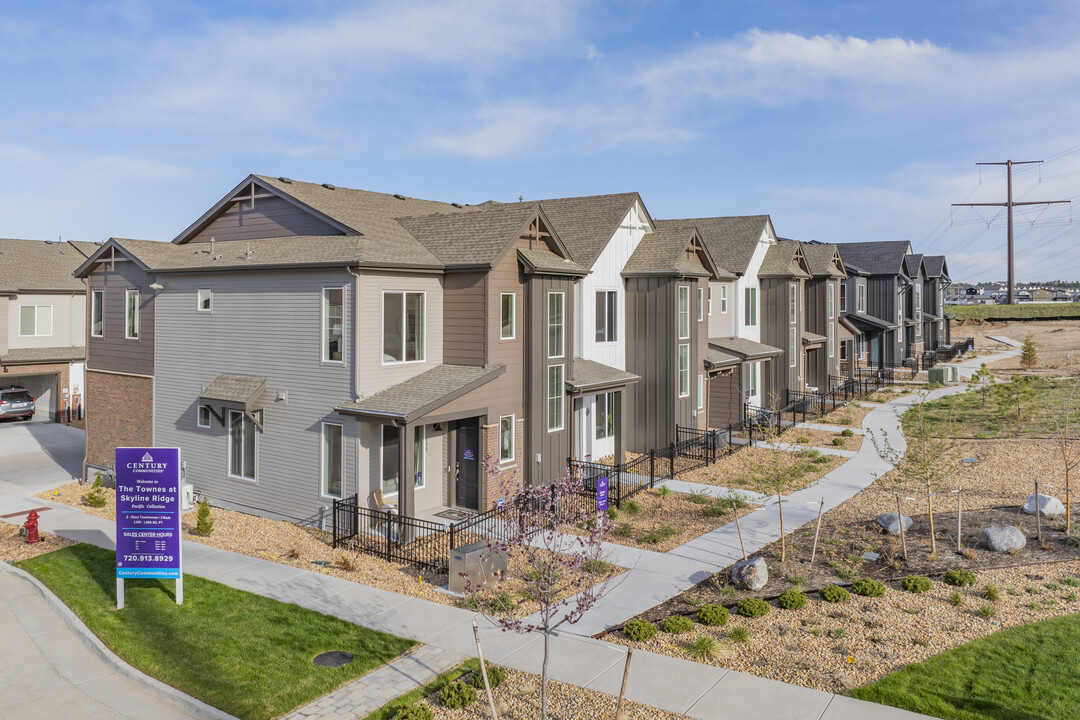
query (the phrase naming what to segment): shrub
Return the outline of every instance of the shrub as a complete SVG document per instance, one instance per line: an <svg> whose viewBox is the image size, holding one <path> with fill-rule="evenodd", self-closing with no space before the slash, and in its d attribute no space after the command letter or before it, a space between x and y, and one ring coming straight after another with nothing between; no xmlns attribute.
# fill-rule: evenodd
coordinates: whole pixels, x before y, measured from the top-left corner
<svg viewBox="0 0 1080 720"><path fill-rule="evenodd" d="M874 579L864 577L853 581L851 587L851 592L857 595L867 597L881 597L885 594L886 588L884 584Z"/></svg>
<svg viewBox="0 0 1080 720"><path fill-rule="evenodd" d="M841 431L840 435L844 437L850 437L854 436L854 432L852 429L848 428Z"/></svg>
<svg viewBox="0 0 1080 720"><path fill-rule="evenodd" d="M584 561L581 565L581 570L586 573L594 575L607 575L610 571L612 567L611 563L605 561L597 558L591 558Z"/></svg>
<svg viewBox="0 0 1080 720"><path fill-rule="evenodd" d="M628 515L635 515L640 512L640 505L634 500L630 499L623 502L619 509Z"/></svg>
<svg viewBox="0 0 1080 720"><path fill-rule="evenodd" d="M832 638L837 639L844 637L847 633L846 628L841 627L837 627L829 631L829 634Z"/></svg>
<svg viewBox="0 0 1080 720"><path fill-rule="evenodd" d="M1074 577L1069 577L1062 580L1062 584L1071 587L1075 587L1080 586L1080 580Z"/></svg>
<svg viewBox="0 0 1080 720"><path fill-rule="evenodd" d="M832 439L832 445L839 447L844 446L845 442L844 438L840 437L836 437Z"/></svg>
<svg viewBox="0 0 1080 720"><path fill-rule="evenodd" d="M850 593L845 589L836 585L832 585L821 589L819 593L822 600L832 603L842 603L848 600Z"/></svg>
<svg viewBox="0 0 1080 720"><path fill-rule="evenodd" d="M825 464L829 464L832 460L827 456L818 456L813 459L811 463L821 465Z"/></svg>
<svg viewBox="0 0 1080 720"><path fill-rule="evenodd" d="M764 616L770 611L770 607L768 603L763 600L756 598L744 598L737 603L737 613L742 616L750 618Z"/></svg>
<svg viewBox="0 0 1080 720"><path fill-rule="evenodd" d="M609 507L606 512L607 517L611 520L615 520L618 516L618 510L614 507Z"/></svg>
<svg viewBox="0 0 1080 720"><path fill-rule="evenodd" d="M986 584L980 593L981 597L992 602L996 602L999 598L999 591L993 584Z"/></svg>
<svg viewBox="0 0 1080 720"><path fill-rule="evenodd" d="M637 642L645 641L653 637L657 633L657 628L653 623L642 620L630 620L624 626L622 632L627 639Z"/></svg>
<svg viewBox="0 0 1080 720"><path fill-rule="evenodd" d="M623 538L627 538L631 536L633 531L632 526L626 523L621 523L611 533L616 537Z"/></svg>
<svg viewBox="0 0 1080 720"><path fill-rule="evenodd" d="M800 436L796 438L796 443L801 444L808 444L809 442L809 438L805 436Z"/></svg>
<svg viewBox="0 0 1080 720"><path fill-rule="evenodd" d="M499 686L506 679L506 670L498 666L486 664L487 675L490 687L493 689ZM484 688L483 675L479 668L472 673L468 683L469 685L479 690Z"/></svg>
<svg viewBox="0 0 1080 720"><path fill-rule="evenodd" d="M979 616L988 619L996 616L997 610L993 605L988 604L984 604L979 608L978 612Z"/></svg>
<svg viewBox="0 0 1080 720"><path fill-rule="evenodd" d="M712 503L713 499L704 493L692 491L687 497L687 500L698 505L707 505Z"/></svg>
<svg viewBox="0 0 1080 720"><path fill-rule="evenodd" d="M104 507L107 503L107 499L102 486L102 476L99 472L95 477L91 490L84 496L83 500L87 506L98 508Z"/></svg>
<svg viewBox="0 0 1080 720"><path fill-rule="evenodd" d="M706 635L697 638L694 643L690 646L689 652L691 656L700 661L707 660L713 657L717 652L719 645L715 638Z"/></svg>
<svg viewBox="0 0 1080 720"><path fill-rule="evenodd" d="M973 572L963 569L953 569L945 573L944 578L944 582L949 585L960 587L974 585L976 581L976 577Z"/></svg>
<svg viewBox="0 0 1080 720"><path fill-rule="evenodd" d="M393 716L395 720L433 720L433 712L429 706L418 703L407 706L401 709Z"/></svg>
<svg viewBox="0 0 1080 720"><path fill-rule="evenodd" d="M751 634L749 628L742 626L736 626L731 629L730 634L731 640L735 642L744 642L748 640Z"/></svg>
<svg viewBox="0 0 1080 720"><path fill-rule="evenodd" d="M928 577L914 575L908 575L901 582L902 588L908 592L917 593L925 592L931 589L932 584Z"/></svg>
<svg viewBox="0 0 1080 720"><path fill-rule="evenodd" d="M709 626L722 626L727 624L729 617L729 611L724 606L716 604L707 604L698 609L697 618L701 624Z"/></svg>
<svg viewBox="0 0 1080 720"><path fill-rule="evenodd" d="M211 516L211 509L208 500L204 497L198 504L196 526L194 531L198 535L205 537L210 535L213 530L214 520Z"/></svg>
<svg viewBox="0 0 1080 720"><path fill-rule="evenodd" d="M653 544L658 544L671 537L678 535L682 532L679 527L665 525L648 532L642 535L640 539L640 543Z"/></svg>
<svg viewBox="0 0 1080 720"><path fill-rule="evenodd" d="M661 499L666 499L672 492L666 484L661 484L655 491Z"/></svg>
<svg viewBox="0 0 1080 720"><path fill-rule="evenodd" d="M692 630L693 626L693 622L689 618L682 616L672 616L664 619L661 624L661 628L665 633L674 634L678 634Z"/></svg>
<svg viewBox="0 0 1080 720"><path fill-rule="evenodd" d="M958 591L953 591L950 596L950 602L953 606L958 607L962 605L964 601L963 595Z"/></svg>
<svg viewBox="0 0 1080 720"><path fill-rule="evenodd" d="M784 609L792 610L796 610L802 607L806 604L807 600L806 594L794 588L790 588L779 595L777 602L778 606Z"/></svg>
<svg viewBox="0 0 1080 720"><path fill-rule="evenodd" d="M444 687L439 696L440 704L444 707L451 709L462 709L469 706L476 701L477 697L476 689L459 681L457 681Z"/></svg>

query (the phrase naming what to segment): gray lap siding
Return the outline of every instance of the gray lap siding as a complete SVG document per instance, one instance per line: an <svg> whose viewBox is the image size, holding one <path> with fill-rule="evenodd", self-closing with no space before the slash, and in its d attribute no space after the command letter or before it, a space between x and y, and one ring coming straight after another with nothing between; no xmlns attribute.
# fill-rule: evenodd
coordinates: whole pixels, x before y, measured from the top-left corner
<svg viewBox="0 0 1080 720"><path fill-rule="evenodd" d="M343 429L343 496L357 492L358 423L333 412L334 406L355 397L352 365L354 278L342 270L175 275L162 278L168 290L158 293L157 373L155 387L155 442L161 446L180 446L187 467L186 479L214 503L264 515L300 520L315 518L323 505L329 507L333 499L322 496L321 455L323 422L340 424ZM228 476L228 428L212 417L210 429L197 427L197 411L201 390L220 373L267 378L263 432L257 433L255 482ZM344 328L345 364L321 363L322 288L345 287ZM196 290L209 287L213 292L213 313L196 313ZM276 399L285 392L288 399Z"/></svg>

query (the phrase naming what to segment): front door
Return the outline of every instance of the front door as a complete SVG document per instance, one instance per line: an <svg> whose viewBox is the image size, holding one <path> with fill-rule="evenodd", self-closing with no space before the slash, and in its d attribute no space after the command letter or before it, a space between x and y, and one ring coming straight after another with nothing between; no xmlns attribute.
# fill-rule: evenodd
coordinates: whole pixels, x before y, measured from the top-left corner
<svg viewBox="0 0 1080 720"><path fill-rule="evenodd" d="M456 442L456 459L457 471L455 504L460 507L479 510L479 482L480 474L479 451L479 420L474 418L457 421Z"/></svg>

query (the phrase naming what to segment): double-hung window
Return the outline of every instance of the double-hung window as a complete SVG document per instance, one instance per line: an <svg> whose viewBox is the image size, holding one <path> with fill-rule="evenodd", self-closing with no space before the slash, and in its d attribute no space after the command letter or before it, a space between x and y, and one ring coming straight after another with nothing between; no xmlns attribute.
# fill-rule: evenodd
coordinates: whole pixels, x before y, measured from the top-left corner
<svg viewBox="0 0 1080 720"><path fill-rule="evenodd" d="M548 292L548 316L547 320L548 334L548 358L556 358L563 357L565 340L564 311L565 294L561 292Z"/></svg>
<svg viewBox="0 0 1080 720"><path fill-rule="evenodd" d="M678 344L678 396L681 398L690 396L690 344Z"/></svg>
<svg viewBox="0 0 1080 720"><path fill-rule="evenodd" d="M421 292L395 292L389 291L383 293L383 363L417 362L425 360L425 294Z"/></svg>
<svg viewBox="0 0 1080 720"><path fill-rule="evenodd" d="M830 282L827 286L828 325L827 323L828 345L828 353L829 357L835 357L835 336L836 332L835 325L835 298L832 284Z"/></svg>
<svg viewBox="0 0 1080 720"><path fill-rule="evenodd" d="M720 285L720 310L721 314L726 314L728 311L728 285Z"/></svg>
<svg viewBox="0 0 1080 720"><path fill-rule="evenodd" d="M794 325L797 321L797 289L798 287L796 283L789 283L789 323Z"/></svg>
<svg viewBox="0 0 1080 720"><path fill-rule="evenodd" d="M697 319L699 322L704 320L704 288L698 288L697 293L697 298L698 302L697 309Z"/></svg>
<svg viewBox="0 0 1080 720"><path fill-rule="evenodd" d="M707 290L707 313L710 317L712 314L712 289L711 284Z"/></svg>
<svg viewBox="0 0 1080 720"><path fill-rule="evenodd" d="M513 293L502 293L500 297L500 339L514 339L516 336L516 295Z"/></svg>
<svg viewBox="0 0 1080 720"><path fill-rule="evenodd" d="M323 362L343 362L343 348L344 344L343 327L344 292L343 288L323 288L323 295L322 346L323 344L322 358Z"/></svg>
<svg viewBox="0 0 1080 720"><path fill-rule="evenodd" d="M618 296L617 291L604 290L596 292L595 328L595 342L613 342L617 340L617 302Z"/></svg>
<svg viewBox="0 0 1080 720"><path fill-rule="evenodd" d="M28 305L19 307L20 313L19 336L52 336L52 306L32 306Z"/></svg>
<svg viewBox="0 0 1080 720"><path fill-rule="evenodd" d="M241 411L229 410L229 476L254 481L256 481L257 428L252 420Z"/></svg>
<svg viewBox="0 0 1080 720"><path fill-rule="evenodd" d="M678 330L680 339L688 339L690 336L690 290L689 286L681 285L678 288Z"/></svg>
<svg viewBox="0 0 1080 720"><path fill-rule="evenodd" d="M322 429L322 495L341 499L343 490L342 486L344 473L343 466L343 425L323 422Z"/></svg>
<svg viewBox="0 0 1080 720"><path fill-rule="evenodd" d="M515 456L515 415L501 416L499 429L500 439L500 462L509 462L514 460Z"/></svg>
<svg viewBox="0 0 1080 720"><path fill-rule="evenodd" d="M604 393L596 396L594 408L595 414L595 435L597 439L609 438L614 436L614 412L615 404L614 393Z"/></svg>
<svg viewBox="0 0 1080 720"><path fill-rule="evenodd" d="M140 295L139 290L130 289L126 291L125 335L125 339L138 339L139 333Z"/></svg>
<svg viewBox="0 0 1080 720"><path fill-rule="evenodd" d="M704 380L702 374L697 374L697 409L702 409L704 404Z"/></svg>
<svg viewBox="0 0 1080 720"><path fill-rule="evenodd" d="M747 399L757 395L758 391L758 363L749 363L745 366L746 372L744 378L744 391Z"/></svg>
<svg viewBox="0 0 1080 720"><path fill-rule="evenodd" d="M745 302L744 319L745 325L753 327L757 325L757 288L745 288Z"/></svg>
<svg viewBox="0 0 1080 720"><path fill-rule="evenodd" d="M839 304L841 312L847 312L846 299L846 286L842 281L839 285Z"/></svg>
<svg viewBox="0 0 1080 720"><path fill-rule="evenodd" d="M549 431L555 431L563 429L564 415L563 407L564 391L564 365L549 365L548 372L547 408L548 413L547 426Z"/></svg>
<svg viewBox="0 0 1080 720"><path fill-rule="evenodd" d="M104 294L104 290L97 289L92 291L91 296L91 337L103 337Z"/></svg>

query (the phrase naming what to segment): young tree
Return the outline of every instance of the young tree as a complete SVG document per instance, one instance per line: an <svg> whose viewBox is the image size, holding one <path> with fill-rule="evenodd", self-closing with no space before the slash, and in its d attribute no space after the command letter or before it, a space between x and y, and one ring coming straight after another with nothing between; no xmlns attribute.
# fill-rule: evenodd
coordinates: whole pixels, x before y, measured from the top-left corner
<svg viewBox="0 0 1080 720"><path fill-rule="evenodd" d="M551 635L565 624L574 624L607 593L610 566L602 561L602 543L613 522L589 503L591 496L582 497L583 484L568 475L551 485L527 486L511 503L515 521L506 526L504 539L488 539L488 558L497 553L505 553L510 559L511 572L524 586L520 594L535 601L538 611L522 618L506 593L482 587L467 587L466 591L480 612L502 629L520 633L540 632L543 636L543 657L541 677L541 719L548 718L548 674ZM567 526L579 528L583 535L565 534L558 529Z"/></svg>
<svg viewBox="0 0 1080 720"><path fill-rule="evenodd" d="M759 426L764 453L749 454L744 461L748 478L755 489L764 495L777 495L780 526L781 556L782 565L786 560L786 538L783 509L783 496L795 488L805 471L797 455L793 453L781 450L767 449L767 446L777 443L780 436L777 427L772 421Z"/></svg>
<svg viewBox="0 0 1080 720"><path fill-rule="evenodd" d="M1022 348L1019 362L1021 368L1028 369L1036 367L1038 363L1037 356L1037 350L1032 335L1028 334L1025 339Z"/></svg>
<svg viewBox="0 0 1080 720"><path fill-rule="evenodd" d="M1022 420L1024 404L1035 394L1032 385L1032 377L1017 374L1012 376L1011 382L995 386L996 399L1001 413L1011 412L1011 408L1015 406L1017 418Z"/></svg>
<svg viewBox="0 0 1080 720"><path fill-rule="evenodd" d="M955 438L954 423L951 418L945 419L942 429L935 431L930 421L924 395L910 408L902 419L906 446L891 443L887 432L883 431L880 439L871 431L870 436L877 453L907 480L924 485L926 494L932 554L936 553L932 496L943 481L956 471L956 458L958 443Z"/></svg>
<svg viewBox="0 0 1080 720"><path fill-rule="evenodd" d="M980 368L975 372L969 380L967 387L969 391L976 391L980 393L983 407L985 408L987 396L993 390L996 379L992 372L988 367L986 363L982 363Z"/></svg>
<svg viewBox="0 0 1080 720"><path fill-rule="evenodd" d="M1056 429L1055 440L1063 463L1066 498L1066 535L1071 535L1071 472L1080 462L1080 440L1077 436L1077 430L1072 415L1077 409L1077 391L1080 386L1080 379L1074 379L1068 393L1063 400L1062 411L1055 417Z"/></svg>

